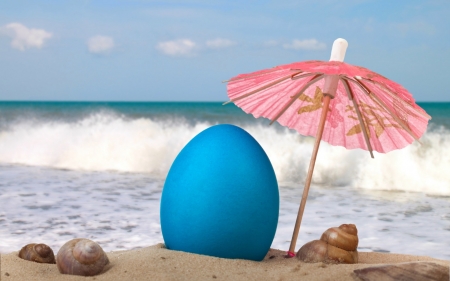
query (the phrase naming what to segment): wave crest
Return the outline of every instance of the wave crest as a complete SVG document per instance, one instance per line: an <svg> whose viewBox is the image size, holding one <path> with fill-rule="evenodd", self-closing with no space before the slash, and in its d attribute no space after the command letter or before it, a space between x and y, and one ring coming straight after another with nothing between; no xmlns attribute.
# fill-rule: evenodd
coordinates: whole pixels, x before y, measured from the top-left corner
<svg viewBox="0 0 450 281"><path fill-rule="evenodd" d="M174 159L184 146L196 135L203 130L215 124L208 122L189 123L182 120L154 120L147 118L130 119L120 115L103 112L88 116L76 122L52 121L17 121L7 129L0 132L0 163L34 165L70 169L97 171L111 170L125 172L138 172L149 173L159 178L165 177ZM375 159L371 159L368 152L361 150L347 150L342 147L335 147L322 142L316 163L313 179L313 183L331 186L351 186L359 189L398 190L450 195L450 145L450 132L444 129L427 132L421 139L422 145L415 143L403 149L385 154L375 153ZM279 182L294 182L299 184L305 180L311 154L314 138L301 136L295 131L257 124L240 126L249 132L262 146L270 158Z"/></svg>

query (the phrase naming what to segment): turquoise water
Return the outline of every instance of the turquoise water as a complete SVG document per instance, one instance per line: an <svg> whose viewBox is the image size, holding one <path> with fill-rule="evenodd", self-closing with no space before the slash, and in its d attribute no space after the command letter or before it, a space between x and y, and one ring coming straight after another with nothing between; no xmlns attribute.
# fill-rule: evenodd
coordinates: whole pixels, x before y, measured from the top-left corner
<svg viewBox="0 0 450 281"><path fill-rule="evenodd" d="M130 118L154 118L159 120L166 119L171 120L179 118L184 119L192 123L206 121L211 122L230 123L265 122L261 120L256 120L250 115L246 114L240 109L233 104L222 105L222 102L10 102L0 101L0 121L3 126L15 120L27 118L33 118L43 120L55 120L76 121L99 112L115 114L119 116ZM450 102L424 102L418 103L433 119L429 122L435 126L443 126L447 129L450 129Z"/></svg>
<svg viewBox="0 0 450 281"><path fill-rule="evenodd" d="M442 126L447 129L450 129L450 102L442 103L422 102L424 103L418 103L418 105L425 109L430 116L432 116L432 120L429 122L435 126Z"/></svg>
<svg viewBox="0 0 450 281"><path fill-rule="evenodd" d="M187 142L204 129L219 123L231 123L244 128L261 144L272 162L280 187L280 217L276 235L272 247L280 249L288 248L314 141L276 124L270 126L267 119L255 119L232 104L212 103L22 102L0 102L0 252L8 252L20 249L24 244L41 241L53 246L55 251L70 238L85 237L98 241L107 250L132 249L162 242L159 223L159 200L164 180L172 162ZM321 144L301 231L297 246L318 238L327 228L345 223L354 223L358 226L360 241L359 250L392 252L423 255L450 259L449 253L442 250L450 248L450 148L450 103L419 103L432 117L427 131L421 139L422 145L415 143L403 149L386 154L375 154L375 159L370 159L368 152Z"/></svg>

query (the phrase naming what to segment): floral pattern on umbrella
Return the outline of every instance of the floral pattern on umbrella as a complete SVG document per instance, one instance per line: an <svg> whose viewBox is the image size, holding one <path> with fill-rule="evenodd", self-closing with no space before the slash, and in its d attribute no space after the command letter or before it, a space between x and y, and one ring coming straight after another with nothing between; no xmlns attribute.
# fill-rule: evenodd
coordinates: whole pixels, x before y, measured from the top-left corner
<svg viewBox="0 0 450 281"><path fill-rule="evenodd" d="M307 61L278 66L271 69L236 76L228 82L227 88L230 101L255 117L264 117L296 130L302 135L316 136L318 120L321 115L324 83L325 77L331 75L339 75L339 80L335 96L331 99L322 140L334 145L343 146L349 149L357 148L384 153L397 149L401 149L419 138L425 131L430 117L423 109L416 105L412 95L400 85L366 68L335 61ZM368 140L365 140L364 131L366 132Z"/></svg>

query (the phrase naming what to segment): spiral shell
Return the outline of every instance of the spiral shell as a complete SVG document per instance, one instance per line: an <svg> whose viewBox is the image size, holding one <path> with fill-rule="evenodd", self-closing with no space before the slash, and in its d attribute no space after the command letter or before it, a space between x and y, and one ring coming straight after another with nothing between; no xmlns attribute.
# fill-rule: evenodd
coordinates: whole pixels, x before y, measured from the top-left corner
<svg viewBox="0 0 450 281"><path fill-rule="evenodd" d="M321 236L320 240L314 240L303 245L297 253L297 257L301 260L307 262L316 262L339 263L347 263L349 264L358 262L358 254L357 250L358 242L357 229L354 224L344 224L340 226L327 229Z"/></svg>
<svg viewBox="0 0 450 281"><path fill-rule="evenodd" d="M88 239L73 239L63 245L58 252L56 259L56 263L60 273L65 274L87 276L93 276L102 272L105 266L109 261L103 249L96 243Z"/></svg>
<svg viewBox="0 0 450 281"><path fill-rule="evenodd" d="M31 243L33 244L28 244L23 247L20 251L19 253L19 257L23 259L40 263L46 263L55 264L55 258L53 250L48 246L45 244L41 244Z"/></svg>

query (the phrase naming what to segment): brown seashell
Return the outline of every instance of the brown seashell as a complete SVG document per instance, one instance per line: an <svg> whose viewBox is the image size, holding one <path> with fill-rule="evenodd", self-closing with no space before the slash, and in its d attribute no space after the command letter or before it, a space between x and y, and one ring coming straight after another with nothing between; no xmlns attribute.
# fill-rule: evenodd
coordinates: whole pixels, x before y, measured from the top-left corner
<svg viewBox="0 0 450 281"><path fill-rule="evenodd" d="M303 261L312 263L317 262L342 263L352 264L353 263L357 263L358 259L358 255L357 251L347 251L331 245L321 240L314 240L307 243L301 247L297 254L298 258Z"/></svg>
<svg viewBox="0 0 450 281"><path fill-rule="evenodd" d="M355 224L343 224L339 226L339 229L341 229L349 234L357 236L357 232L358 232Z"/></svg>
<svg viewBox="0 0 450 281"><path fill-rule="evenodd" d="M50 247L45 244L39 244L31 243L33 244L28 244L23 247L20 251L19 253L19 257L26 260L40 263L44 263L55 264L55 257L53 251Z"/></svg>
<svg viewBox="0 0 450 281"><path fill-rule="evenodd" d="M355 224L344 224L339 227L330 228L323 233L320 239L309 242L302 246L297 253L297 258L306 262L317 262L340 263L346 263L350 264L358 262L358 254L357 249L358 243L357 230Z"/></svg>
<svg viewBox="0 0 450 281"><path fill-rule="evenodd" d="M450 280L449 269L448 267L434 263L428 262L409 262L405 263L377 266L354 270L354 274L361 280L368 281L385 281L408 280L446 280Z"/></svg>
<svg viewBox="0 0 450 281"><path fill-rule="evenodd" d="M320 240L324 241L334 246L347 251L356 251L358 244L358 239L356 227L354 224L344 224L340 226L327 229L321 236Z"/></svg>
<svg viewBox="0 0 450 281"><path fill-rule="evenodd" d="M64 244L58 252L56 259L56 263L60 273L65 274L87 276L93 276L102 272L105 266L109 261L103 249L96 243L88 239L73 239Z"/></svg>

